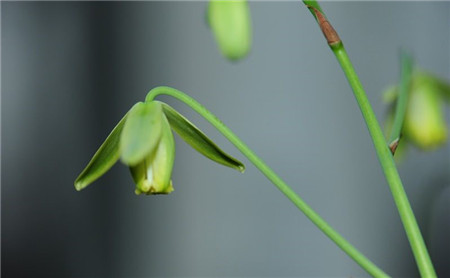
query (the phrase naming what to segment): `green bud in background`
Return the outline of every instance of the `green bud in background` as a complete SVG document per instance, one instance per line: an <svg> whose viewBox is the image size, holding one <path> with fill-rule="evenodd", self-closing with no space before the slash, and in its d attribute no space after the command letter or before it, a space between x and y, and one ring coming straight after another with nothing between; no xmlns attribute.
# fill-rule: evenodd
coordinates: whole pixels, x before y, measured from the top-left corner
<svg viewBox="0 0 450 278"><path fill-rule="evenodd" d="M405 136L415 145L423 149L433 149L445 143L447 139L447 127L445 121L443 96L434 83L429 78L423 78L422 74L417 74L412 81L411 87L405 119L403 131Z"/></svg>
<svg viewBox="0 0 450 278"><path fill-rule="evenodd" d="M245 168L242 163L225 153L194 125L171 107L159 101L148 101L135 104L116 126L82 172L75 181L74 185L78 191L86 187L107 172L119 159L129 167L136 186L135 194L167 194L173 191L171 176L175 155L175 144L171 128L177 132L186 142L203 155L216 162L243 172Z"/></svg>
<svg viewBox="0 0 450 278"><path fill-rule="evenodd" d="M409 85L406 112L402 130L402 138L399 145L405 147L405 143L408 142L423 150L431 150L436 148L445 144L447 139L448 129L445 120L445 115L444 111L446 100L450 99L450 85L446 82L431 74L417 71L412 76ZM392 86L384 92L383 97L387 103L396 103L398 94L398 86ZM393 116L395 105L393 105L389 112L387 123L387 127L389 131Z"/></svg>
<svg viewBox="0 0 450 278"><path fill-rule="evenodd" d="M247 1L241 0L233 0L227 1L211 0L209 3L207 13L207 18L210 28L211 28L221 52L227 58L231 60L238 60L244 58L250 50L251 46L251 22L249 9Z"/></svg>

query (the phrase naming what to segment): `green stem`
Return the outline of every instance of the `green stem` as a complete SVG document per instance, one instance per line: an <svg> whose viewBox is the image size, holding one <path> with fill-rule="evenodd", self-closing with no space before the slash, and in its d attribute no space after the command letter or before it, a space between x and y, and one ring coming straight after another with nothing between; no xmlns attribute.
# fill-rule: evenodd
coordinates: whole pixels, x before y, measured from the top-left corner
<svg viewBox="0 0 450 278"><path fill-rule="evenodd" d="M339 46L333 47L333 51L343 70L349 82L364 118L373 141L378 157L391 191L407 235L420 272L422 277L436 277L432 263L422 236L403 186L390 150L386 144L384 136L364 90L344 48L342 42Z"/></svg>
<svg viewBox="0 0 450 278"><path fill-rule="evenodd" d="M383 133L357 75L356 74L342 43L338 46L332 49L343 70L353 90L354 94L364 118L373 141L378 157L391 191L406 232L420 272L422 277L436 277L432 263L422 236L403 186L390 150L386 144Z"/></svg>
<svg viewBox="0 0 450 278"><path fill-rule="evenodd" d="M389 146L393 155L394 153L399 141L401 136L401 131L403 127L404 118L405 118L408 96L408 92L411 78L412 68L412 58L405 51L401 51L400 57L401 61L401 70L400 85L395 110L395 115L390 137L389 141Z"/></svg>
<svg viewBox="0 0 450 278"><path fill-rule="evenodd" d="M385 142L385 138L360 81L348 56L343 44L335 30L325 17L319 5L315 0L310 1L304 1L305 4L314 15L329 45L341 66L352 89L367 126L376 150L377 155L383 170L402 221L420 272L422 277L436 277L436 274L416 220L400 178L390 150Z"/></svg>
<svg viewBox="0 0 450 278"><path fill-rule="evenodd" d="M187 95L175 89L168 87L158 87L151 90L147 96L145 101L152 101L158 95L164 94L174 97L178 99L186 104L202 116L216 128L248 158L274 185L324 233L365 270L374 277L387 277L389 276L380 269L362 254L337 232L307 204L267 165L245 144L227 127L215 116L199 103L195 100Z"/></svg>

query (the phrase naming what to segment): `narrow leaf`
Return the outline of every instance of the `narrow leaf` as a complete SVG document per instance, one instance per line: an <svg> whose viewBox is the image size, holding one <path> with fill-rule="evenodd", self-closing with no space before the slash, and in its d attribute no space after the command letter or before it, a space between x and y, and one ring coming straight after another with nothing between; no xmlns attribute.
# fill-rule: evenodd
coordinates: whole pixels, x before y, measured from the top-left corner
<svg viewBox="0 0 450 278"><path fill-rule="evenodd" d="M96 180L106 172L116 163L120 156L119 142L121 133L124 125L127 118L128 112L120 121L112 131L94 155L88 164L82 172L74 182L75 188L79 191L87 186Z"/></svg>
<svg viewBox="0 0 450 278"><path fill-rule="evenodd" d="M394 155L400 139L406 113L408 97L410 89L411 84L411 79L413 64L413 58L405 51L401 51L401 74L398 97L396 103L395 114L391 133L389 141L389 146L393 155Z"/></svg>
<svg viewBox="0 0 450 278"><path fill-rule="evenodd" d="M130 166L134 166L141 162L144 158L154 151L161 137L162 109L160 103L156 102L138 102L132 109L124 126L120 141L120 146L122 154L121 158L122 162Z"/></svg>
<svg viewBox="0 0 450 278"><path fill-rule="evenodd" d="M174 109L165 103L161 103L164 112L173 130L179 134L181 138L199 152L208 158L220 164L239 170L240 172L244 172L245 166L241 162L227 154L223 151L192 123Z"/></svg>

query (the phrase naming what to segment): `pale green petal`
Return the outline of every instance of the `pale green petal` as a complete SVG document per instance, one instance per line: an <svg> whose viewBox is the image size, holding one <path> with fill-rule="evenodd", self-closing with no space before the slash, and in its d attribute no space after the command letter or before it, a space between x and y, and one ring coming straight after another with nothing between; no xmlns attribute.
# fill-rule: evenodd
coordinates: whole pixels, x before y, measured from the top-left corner
<svg viewBox="0 0 450 278"><path fill-rule="evenodd" d="M78 191L84 188L88 185L96 180L106 172L116 163L120 156L120 146L119 142L121 133L123 129L128 114L126 114L115 127L107 138L94 155L91 160L82 172L75 181L74 185Z"/></svg>
<svg viewBox="0 0 450 278"><path fill-rule="evenodd" d="M149 182L148 181L148 175L147 171L151 160L146 158L140 163L134 166L130 166L129 168L135 184L136 184L136 188L135 192L136 194L140 194L149 190L150 186L148 186Z"/></svg>
<svg viewBox="0 0 450 278"><path fill-rule="evenodd" d="M132 109L124 126L120 141L121 157L122 162L130 166L136 165L139 163L154 150L159 142L161 135L162 109L160 104L156 102L138 102Z"/></svg>
<svg viewBox="0 0 450 278"><path fill-rule="evenodd" d="M160 141L156 149L156 151L146 157L145 159L135 166L130 167L130 170L136 185L136 194L167 194L173 191L171 177L175 154L175 144L172 132L165 116L163 114L162 133Z"/></svg>
<svg viewBox="0 0 450 278"><path fill-rule="evenodd" d="M155 188L157 193L170 193L173 189L171 181L171 176L174 162L175 154L175 143L173 135L167 118L163 116L162 136L153 161L153 184Z"/></svg>
<svg viewBox="0 0 450 278"><path fill-rule="evenodd" d="M161 103L164 112L173 130L179 134L181 138L199 152L208 158L218 163L238 170L242 172L245 170L245 166L241 162L227 154L223 151L192 123L174 109L165 103Z"/></svg>

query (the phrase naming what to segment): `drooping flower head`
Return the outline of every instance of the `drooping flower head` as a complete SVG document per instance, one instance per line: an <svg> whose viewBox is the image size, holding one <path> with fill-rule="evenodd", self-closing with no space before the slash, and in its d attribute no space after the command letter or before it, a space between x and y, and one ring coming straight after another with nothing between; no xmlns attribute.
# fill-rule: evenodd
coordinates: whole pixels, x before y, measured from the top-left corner
<svg viewBox="0 0 450 278"><path fill-rule="evenodd" d="M202 154L214 161L226 166L234 168L242 172L245 168L242 163L225 153L194 125L168 105L158 101L148 101L135 104L116 126L79 176L75 182L75 189L81 190L107 172L120 158L123 163L129 167L136 186L135 194L167 194L173 191L171 176L175 155L175 144L171 128L177 132L185 141Z"/></svg>

